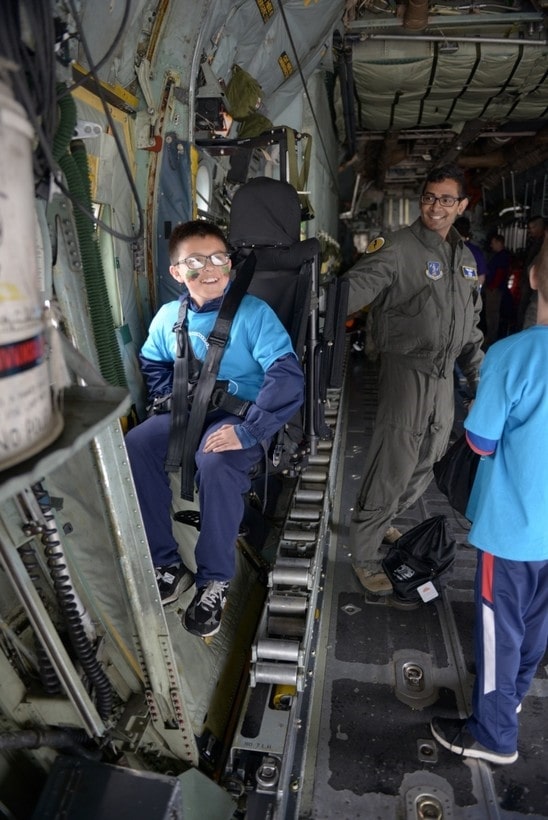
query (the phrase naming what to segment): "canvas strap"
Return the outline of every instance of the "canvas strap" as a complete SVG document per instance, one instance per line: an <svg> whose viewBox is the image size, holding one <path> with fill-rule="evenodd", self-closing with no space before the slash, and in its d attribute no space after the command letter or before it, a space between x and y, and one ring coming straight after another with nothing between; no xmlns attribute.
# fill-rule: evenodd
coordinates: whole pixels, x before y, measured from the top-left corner
<svg viewBox="0 0 548 820"><path fill-rule="evenodd" d="M194 457L202 433L209 404L215 385L217 375L234 316L249 285L254 271L256 259L253 250L246 250L246 256L237 267L235 279L224 298L213 328L208 338L208 349L193 396L192 406L188 418L182 448L181 471L181 499L194 500Z"/></svg>

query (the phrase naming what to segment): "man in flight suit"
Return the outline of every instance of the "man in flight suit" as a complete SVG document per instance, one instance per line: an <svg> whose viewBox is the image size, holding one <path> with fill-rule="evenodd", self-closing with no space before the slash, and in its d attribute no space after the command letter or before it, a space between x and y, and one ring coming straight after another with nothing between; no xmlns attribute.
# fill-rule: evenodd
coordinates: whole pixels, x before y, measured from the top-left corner
<svg viewBox="0 0 548 820"><path fill-rule="evenodd" d="M478 325L481 307L475 259L452 224L467 208L463 174L456 165L448 165L432 171L426 179L420 201L420 217L411 225L387 237L379 237L371 241L365 253L346 275L350 282L349 314L369 305L373 338L380 355L378 406L375 428L364 465L362 485L355 505L350 530L354 572L365 589L377 595L391 593L391 583L381 568L381 544L394 519L420 497L432 479L432 466L446 450L454 418L454 366L457 362L474 396L483 354L481 347L483 337Z"/></svg>

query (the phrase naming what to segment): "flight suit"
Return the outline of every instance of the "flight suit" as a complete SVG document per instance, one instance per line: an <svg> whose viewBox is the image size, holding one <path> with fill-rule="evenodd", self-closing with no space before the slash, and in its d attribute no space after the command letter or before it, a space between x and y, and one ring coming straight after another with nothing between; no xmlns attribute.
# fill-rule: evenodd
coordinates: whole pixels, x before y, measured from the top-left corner
<svg viewBox="0 0 548 820"><path fill-rule="evenodd" d="M380 355L378 410L374 430L363 468L363 480L352 517L350 532L354 566L378 572L380 568L382 538L391 521L420 497L432 479L432 465L445 453L453 423L454 411L454 365L457 360L474 396L483 354L481 347L483 336L478 326L481 304L474 258L455 229L451 228L446 240L424 226L420 218L411 225L385 238L381 236L370 243L366 252L346 275L350 283L349 314L369 304L373 340Z"/></svg>

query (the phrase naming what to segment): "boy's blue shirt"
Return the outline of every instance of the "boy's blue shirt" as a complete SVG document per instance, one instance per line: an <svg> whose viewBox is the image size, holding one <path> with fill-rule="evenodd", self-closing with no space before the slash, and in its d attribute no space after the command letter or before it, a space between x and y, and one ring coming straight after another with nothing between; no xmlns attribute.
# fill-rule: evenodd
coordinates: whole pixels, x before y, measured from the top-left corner
<svg viewBox="0 0 548 820"><path fill-rule="evenodd" d="M470 544L500 557L521 561L548 560L548 326L537 325L501 340L489 348L482 366L477 397L464 424L474 444L481 440L497 444L493 454L481 458L466 515L473 522L469 535Z"/></svg>
<svg viewBox="0 0 548 820"><path fill-rule="evenodd" d="M246 293L234 317L229 336L221 361L217 378L228 382L228 392L240 398L254 402L242 424L235 427L242 446L248 447L273 435L292 417L303 401L304 379L301 367L295 355L289 335L272 309L262 300ZM178 319L181 299L164 304L152 320L147 338L140 352L141 367L146 381L150 399L170 393L172 389L174 363L176 356L176 335L172 329ZM189 338L197 358L203 361L207 352L207 338L214 325L222 299L208 301L201 309L191 302L187 313Z"/></svg>

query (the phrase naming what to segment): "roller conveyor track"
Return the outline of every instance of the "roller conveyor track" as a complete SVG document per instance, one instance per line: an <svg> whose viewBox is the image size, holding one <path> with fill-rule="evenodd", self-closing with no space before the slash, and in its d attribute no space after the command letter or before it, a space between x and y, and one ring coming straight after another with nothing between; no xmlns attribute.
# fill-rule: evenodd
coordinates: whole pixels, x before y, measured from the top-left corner
<svg viewBox="0 0 548 820"><path fill-rule="evenodd" d="M234 740L230 758L232 778L237 770L244 780L251 768L255 773L256 791L249 798L248 817L265 817L265 799L273 816L283 817L290 794L295 792L296 781L293 775L295 768L296 728L306 723L313 681L313 671L321 603L333 484L337 468L334 454L338 453L340 432L338 418L341 391L331 391L329 398L330 420L333 424L333 438L319 442L317 455L310 457L308 465L299 475L282 531L276 557L269 572L267 600L251 651L250 687ZM265 764L277 773L266 782L261 775Z"/></svg>

